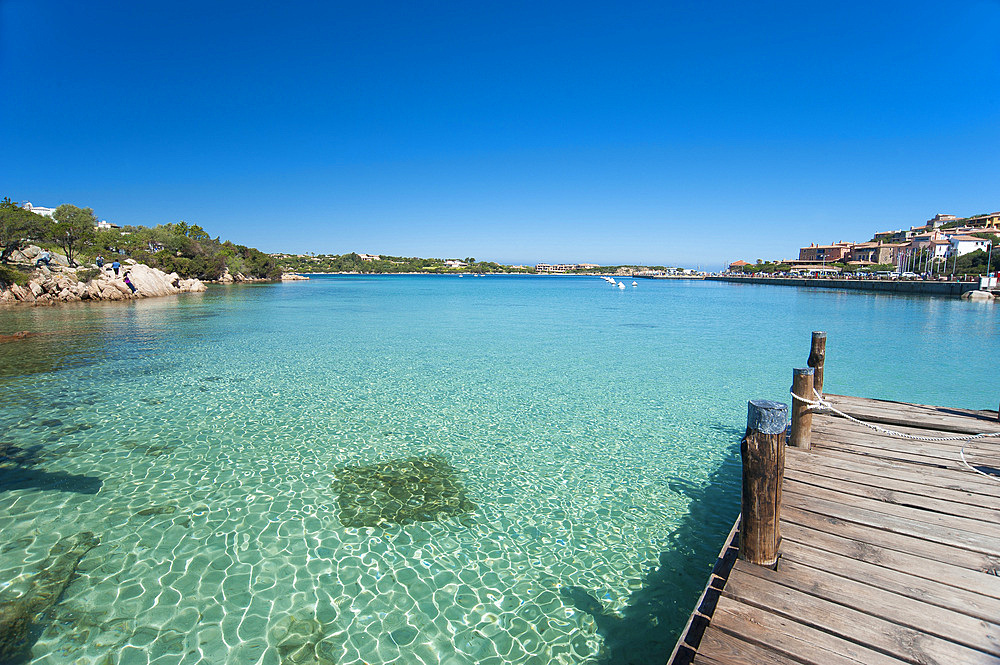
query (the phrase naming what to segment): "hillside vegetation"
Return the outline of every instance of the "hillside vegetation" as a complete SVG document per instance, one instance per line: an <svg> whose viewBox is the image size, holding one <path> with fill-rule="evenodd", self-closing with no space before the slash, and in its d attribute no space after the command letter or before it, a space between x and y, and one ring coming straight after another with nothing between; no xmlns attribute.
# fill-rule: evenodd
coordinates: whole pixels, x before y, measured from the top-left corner
<svg viewBox="0 0 1000 665"><path fill-rule="evenodd" d="M0 263L6 264L17 251L32 243L65 255L71 265L93 262L99 254L108 262L130 258L168 273L175 272L183 278L196 278L204 280L218 280L227 270L233 274L239 273L249 278L278 279L282 270L273 258L256 249L211 237L202 227L181 222L162 224L153 227L127 226L117 229L96 229L97 219L92 209L65 204L57 208L52 219L24 210L8 197L0 202Z"/></svg>
<svg viewBox="0 0 1000 665"><path fill-rule="evenodd" d="M446 267L444 259L410 257L380 256L378 260L363 260L359 254L353 253L338 255L319 254L315 255L298 255L282 254L274 256L282 267L288 272L301 273L367 273L371 274L394 273L444 273L461 272L484 273L515 273L534 272L534 268L515 268L493 262L477 261L472 257L464 259L465 267Z"/></svg>

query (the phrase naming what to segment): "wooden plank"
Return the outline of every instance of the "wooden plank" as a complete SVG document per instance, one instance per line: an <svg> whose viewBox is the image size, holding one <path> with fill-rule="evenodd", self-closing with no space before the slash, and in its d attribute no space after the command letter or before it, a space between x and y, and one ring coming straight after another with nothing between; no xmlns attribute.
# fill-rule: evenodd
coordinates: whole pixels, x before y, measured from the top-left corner
<svg viewBox="0 0 1000 665"><path fill-rule="evenodd" d="M737 561L731 581L723 594L727 597L766 609L875 650L884 652L900 659L925 664L997 665L995 656L850 608L787 586L783 582L783 574L764 568Z"/></svg>
<svg viewBox="0 0 1000 665"><path fill-rule="evenodd" d="M835 575L909 599L931 604L951 613L966 615L994 624L1000 619L1000 599L972 591L958 588L930 578L923 578L909 572L903 572L884 566L837 554L786 538L782 541L782 556L778 571L785 573L789 564L797 564ZM990 584L1000 589L1000 577ZM866 603L875 599L863 593ZM922 567L926 561L917 561L914 565ZM1000 640L994 642L995 647L1000 649ZM994 633L1000 628L994 625L992 629ZM986 574L979 577L991 577Z"/></svg>
<svg viewBox="0 0 1000 665"><path fill-rule="evenodd" d="M1000 440L986 438L967 441L922 441L903 438L878 432L844 421L833 423L821 424L814 426L814 435L828 445L843 442L883 448L887 451L897 451L947 459L959 459L961 450L964 444L969 452L975 451L979 455L1000 458ZM921 435L933 435L942 433L919 429L899 427L896 431Z"/></svg>
<svg viewBox="0 0 1000 665"><path fill-rule="evenodd" d="M893 465L914 469L918 467L934 467L934 474L938 473L937 469L946 472L946 477L957 479L968 478L974 482L991 487L988 493L995 493L997 483L990 478L979 475L962 465L960 456L956 453L955 461L939 458L929 459L925 456L913 455L904 451L885 450L876 445L852 442L846 439L837 441L833 440L822 441L815 452L821 455L832 453L865 458L870 463L884 466Z"/></svg>
<svg viewBox="0 0 1000 665"><path fill-rule="evenodd" d="M886 435L868 435L839 431L837 432L820 432L816 434L818 444L826 448L835 448L846 446L866 448L868 453L890 458L911 459L918 461L962 468L961 444L944 446L940 445L916 443ZM966 449L966 459L970 464L977 463L987 466L1000 467L1000 447L985 445L979 440L972 442Z"/></svg>
<svg viewBox="0 0 1000 665"><path fill-rule="evenodd" d="M934 512L922 509L842 493L803 483L787 477L783 487L783 493L796 495L810 501L823 501L827 504L838 503L852 509L861 509L887 516L936 527L937 532L950 531L967 533L978 538L965 538L961 541L967 544L978 543L987 548L983 551L992 554L1000 554L1000 525L987 523L977 520ZM801 499L794 499L796 505L802 505ZM937 537L937 533L931 532L933 537ZM789 495L788 502L793 500Z"/></svg>
<svg viewBox="0 0 1000 665"><path fill-rule="evenodd" d="M916 425L931 429L960 433L1000 432L995 412L960 409L894 402L836 395L823 396L836 408L861 420L892 425Z"/></svg>
<svg viewBox="0 0 1000 665"><path fill-rule="evenodd" d="M916 473L924 475L930 482L936 480L953 488L964 488L971 492L984 493L990 496L996 496L996 482L970 471L964 467L954 468L928 467L922 464L915 464L899 460L889 459L823 445L814 447L813 453L826 458L832 463L834 459L868 466L872 469L890 473L895 469L905 473Z"/></svg>
<svg viewBox="0 0 1000 665"><path fill-rule="evenodd" d="M865 463L826 456L807 458L796 457L789 462L787 469L810 472L818 476L884 489L922 495L947 501L958 506L971 505L993 510L1000 510L1000 495L974 492L964 488L963 483L935 483L933 477L926 473L914 473L905 469L892 470L877 468Z"/></svg>
<svg viewBox="0 0 1000 665"><path fill-rule="evenodd" d="M956 547L979 552L993 556L1000 556L1000 540L973 532L889 514L885 512L815 497L793 491L785 491L784 496L785 502L784 506L796 507L823 515L892 532L931 540Z"/></svg>
<svg viewBox="0 0 1000 665"><path fill-rule="evenodd" d="M929 454L914 447L891 443L893 439L886 437L887 442L867 441L859 437L824 435L815 447L820 454L827 449L834 449L851 452L855 454L910 463L956 470L965 468L956 449L953 455L941 455L934 453Z"/></svg>
<svg viewBox="0 0 1000 665"><path fill-rule="evenodd" d="M996 421L951 418L927 419L919 417L911 418L904 412L894 412L871 410L863 407L855 408L838 406L834 403L839 410L862 421L879 425L891 429L910 426L915 426L928 430L958 434L997 433Z"/></svg>
<svg viewBox="0 0 1000 665"><path fill-rule="evenodd" d="M824 454L789 450L786 459L786 469L791 468L806 470L833 478L839 478L876 487L921 493L961 504L970 504L1000 510L1000 485L981 483L967 484L963 482L943 480L937 474L931 475L922 470L900 465L890 466L873 465L866 460L845 459Z"/></svg>
<svg viewBox="0 0 1000 665"><path fill-rule="evenodd" d="M932 440L910 439L903 437L893 437L910 443L937 446L962 445L965 441L971 439L952 437L970 437L974 434L944 430L937 428L929 428L918 423L910 422L891 426L879 423L871 423L881 428ZM815 413L813 422L814 429L834 432L841 431L855 434L881 437L889 435L862 424L848 419L833 413ZM985 436L971 440L989 447L995 447L1000 445L1000 438L995 432L993 436ZM1000 422L994 424L1000 427Z"/></svg>
<svg viewBox="0 0 1000 665"><path fill-rule="evenodd" d="M902 542L896 543L898 549L893 549L862 540L829 533L802 525L792 521L783 521L783 547L790 548L794 545L806 546L810 549L825 552L824 556L842 556L857 562L859 570L876 577L866 568L869 564L895 571L916 588L921 588L920 579L929 580L1000 601L1000 576L945 561L941 561L911 553L907 538L899 537ZM941 546L942 558L949 558L949 553L964 552ZM895 535L870 529L869 535ZM795 549L787 549L784 556L791 556ZM1000 617L1000 610L992 618Z"/></svg>
<svg viewBox="0 0 1000 665"><path fill-rule="evenodd" d="M827 533L834 536L851 539L858 544L859 553L869 546L911 554L924 558L965 568L969 570L995 576L1000 575L1000 557L961 548L952 547L935 540L889 530L856 522L845 521L837 517L808 510L786 503L782 509L783 528L786 521ZM872 555L877 555L874 549Z"/></svg>
<svg viewBox="0 0 1000 665"><path fill-rule="evenodd" d="M970 409L958 407L948 407L915 403L868 397L830 394L824 396L836 404L837 402L858 406L863 406L873 410L878 409L897 412L902 412L918 416L937 417L944 416L996 422L997 418L997 411L989 409L984 410Z"/></svg>
<svg viewBox="0 0 1000 665"><path fill-rule="evenodd" d="M808 594L903 626L984 652L1000 656L1000 626L990 622L841 576L823 569L801 564L793 560L783 561L777 571L781 584Z"/></svg>
<svg viewBox="0 0 1000 665"><path fill-rule="evenodd" d="M706 631L702 641L702 645L693 662L696 665L702 664L707 665L802 665L803 661L790 658L786 655L765 647L749 642L710 626ZM857 661L849 661L851 665L855 665Z"/></svg>
<svg viewBox="0 0 1000 665"><path fill-rule="evenodd" d="M793 468L786 468L785 478L807 485L887 503L982 521L992 527L1000 522L1000 510L993 510L976 505L956 502L927 496L916 491L904 491L854 482L850 480L841 480L813 472L806 472Z"/></svg>
<svg viewBox="0 0 1000 665"><path fill-rule="evenodd" d="M813 665L900 665L903 661L897 658L871 649L787 617L723 596L719 601L710 630L715 629L788 655L793 655L797 662Z"/></svg>

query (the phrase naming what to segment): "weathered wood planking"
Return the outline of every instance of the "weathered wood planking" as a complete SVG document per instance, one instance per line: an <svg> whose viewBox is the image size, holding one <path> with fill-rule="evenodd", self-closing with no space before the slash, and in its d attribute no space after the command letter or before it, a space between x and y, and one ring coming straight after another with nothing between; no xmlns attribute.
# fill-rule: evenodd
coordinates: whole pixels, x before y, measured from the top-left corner
<svg viewBox="0 0 1000 665"><path fill-rule="evenodd" d="M842 411L867 422L905 426L914 426L956 433L1000 432L997 411L985 410L973 410L915 404L838 395L823 395L825 399Z"/></svg>
<svg viewBox="0 0 1000 665"><path fill-rule="evenodd" d="M1000 482L974 473L962 464L959 453L964 442L925 442L888 437L830 414L815 415L811 450L787 448L782 493L779 560L775 570L736 560L726 578L713 577L719 598L709 608L701 601L697 639L688 639L686 659L674 658L669 662L714 665L880 665L918 664L923 665L1000 665ZM859 418L911 434L933 436L1000 431L996 413L826 395L837 407ZM972 463L1000 469L1000 439L983 439L970 444L965 453Z"/></svg>

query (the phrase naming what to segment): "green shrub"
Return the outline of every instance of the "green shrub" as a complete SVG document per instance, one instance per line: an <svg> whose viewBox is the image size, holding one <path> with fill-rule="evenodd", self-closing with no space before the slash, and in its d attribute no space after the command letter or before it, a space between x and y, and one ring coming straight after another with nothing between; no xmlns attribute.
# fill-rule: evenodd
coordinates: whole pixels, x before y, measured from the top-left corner
<svg viewBox="0 0 1000 665"><path fill-rule="evenodd" d="M88 282L92 280L98 276L101 272L101 270L94 268L87 269L81 269L77 270L76 275L77 279L81 282Z"/></svg>
<svg viewBox="0 0 1000 665"><path fill-rule="evenodd" d="M17 284L23 286L29 281L29 275L13 266L0 264L0 285L5 287L13 284Z"/></svg>

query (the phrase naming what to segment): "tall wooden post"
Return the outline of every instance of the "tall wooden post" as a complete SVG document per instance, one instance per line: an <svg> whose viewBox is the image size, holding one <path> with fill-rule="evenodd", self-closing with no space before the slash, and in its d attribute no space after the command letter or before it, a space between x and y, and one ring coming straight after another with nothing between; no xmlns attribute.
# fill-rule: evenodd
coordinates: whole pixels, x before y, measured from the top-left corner
<svg viewBox="0 0 1000 665"><path fill-rule="evenodd" d="M780 537L780 520L781 486L784 473L785 433L787 427L788 407L782 403L766 400L751 400L748 404L747 429L741 447L743 477L742 482L742 513L741 517L739 558L763 566L774 567L777 562Z"/></svg>
<svg viewBox="0 0 1000 665"><path fill-rule="evenodd" d="M810 354L807 361L807 365L815 370L813 383L813 387L818 393L823 394L824 376L824 368L826 345L826 332L814 331L812 334ZM807 398L812 399L811 395Z"/></svg>
<svg viewBox="0 0 1000 665"><path fill-rule="evenodd" d="M793 398L791 413L791 424L789 436L789 445L806 449L811 449L812 419L812 413L808 404ZM811 401L815 401L815 396L813 391L814 369L809 367L807 368L797 368L793 370L792 393Z"/></svg>

